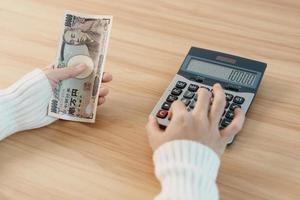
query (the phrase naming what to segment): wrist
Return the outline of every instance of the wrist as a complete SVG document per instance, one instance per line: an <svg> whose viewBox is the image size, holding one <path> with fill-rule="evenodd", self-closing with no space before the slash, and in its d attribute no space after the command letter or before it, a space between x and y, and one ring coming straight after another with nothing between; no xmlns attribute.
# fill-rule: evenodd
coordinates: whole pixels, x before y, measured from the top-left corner
<svg viewBox="0 0 300 200"><path fill-rule="evenodd" d="M197 142L185 140L176 140L164 144L157 149L154 153L153 158L155 166L155 174L160 181L162 186L162 191L160 196L164 196L166 191L173 191L172 195L178 199L206 199L201 195L209 195L213 199L217 199L218 195L217 188L215 183L220 163L219 158L213 150ZM206 185L204 188L203 184Z"/></svg>

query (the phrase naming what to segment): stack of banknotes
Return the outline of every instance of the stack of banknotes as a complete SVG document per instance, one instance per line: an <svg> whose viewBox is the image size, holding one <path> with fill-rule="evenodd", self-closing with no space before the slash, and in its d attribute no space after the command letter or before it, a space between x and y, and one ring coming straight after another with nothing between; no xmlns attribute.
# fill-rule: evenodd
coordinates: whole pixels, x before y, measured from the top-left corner
<svg viewBox="0 0 300 200"><path fill-rule="evenodd" d="M74 78L62 81L60 81L55 89L48 108L48 115L58 118L68 120L86 122L95 122L99 90L101 82L110 34L112 26L112 16L106 16L88 15L70 11L66 11L64 17L63 31L61 33L55 68L59 68L74 67L79 64L83 63L88 67L85 71Z"/></svg>

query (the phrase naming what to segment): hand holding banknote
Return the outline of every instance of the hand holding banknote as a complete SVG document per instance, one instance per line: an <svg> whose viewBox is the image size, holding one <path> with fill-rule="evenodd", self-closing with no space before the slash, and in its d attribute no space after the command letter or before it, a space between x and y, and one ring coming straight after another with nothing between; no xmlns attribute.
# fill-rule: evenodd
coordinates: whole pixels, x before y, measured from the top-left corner
<svg viewBox="0 0 300 200"><path fill-rule="evenodd" d="M55 69L55 67L53 66L49 66L44 69L43 70L46 75L53 90L55 89L59 81L62 81L71 78L73 78L79 75L85 71L87 67L85 64L80 64L70 68L65 68L59 69L61 68ZM102 85L99 91L98 105L102 105L105 101L105 99L109 92L108 88ZM105 71L102 77L102 82L105 83L112 81L112 75Z"/></svg>
<svg viewBox="0 0 300 200"><path fill-rule="evenodd" d="M59 80L56 85L53 91L53 95L50 101L48 111L48 115L57 118L68 120L93 123L95 121L98 101L103 102L105 98L99 99L99 92L106 93L105 89L101 88L101 84L108 44L109 36L112 24L112 16L108 16L88 15L70 11L66 11L64 16L62 32L61 32L55 67L57 69L68 70L68 68L73 68L82 62L87 66L81 73L68 79L63 81Z"/></svg>

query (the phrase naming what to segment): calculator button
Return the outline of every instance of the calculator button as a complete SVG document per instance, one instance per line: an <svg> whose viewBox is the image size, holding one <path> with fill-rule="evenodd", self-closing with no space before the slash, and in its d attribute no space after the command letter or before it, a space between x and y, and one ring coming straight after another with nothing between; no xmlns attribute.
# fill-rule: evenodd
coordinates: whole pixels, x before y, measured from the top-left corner
<svg viewBox="0 0 300 200"><path fill-rule="evenodd" d="M178 98L178 97L173 95L169 95L166 100L166 101L171 102L173 102L177 100Z"/></svg>
<svg viewBox="0 0 300 200"><path fill-rule="evenodd" d="M204 80L204 78L199 76L197 77L196 77L195 81L199 83L202 83Z"/></svg>
<svg viewBox="0 0 300 200"><path fill-rule="evenodd" d="M180 89L182 89L186 87L187 83L182 81L178 81L176 84L176 87Z"/></svg>
<svg viewBox="0 0 300 200"><path fill-rule="evenodd" d="M226 111L225 109L222 115L223 117L225 115Z"/></svg>
<svg viewBox="0 0 300 200"><path fill-rule="evenodd" d="M234 111L234 109L238 107L241 108L241 106L237 104L233 103L231 104L229 109L232 111Z"/></svg>
<svg viewBox="0 0 300 200"><path fill-rule="evenodd" d="M239 104L243 104L245 99L244 98L239 96L235 96L233 100L233 102Z"/></svg>
<svg viewBox="0 0 300 200"><path fill-rule="evenodd" d="M182 93L182 90L178 88L173 88L171 92L171 94L178 96Z"/></svg>
<svg viewBox="0 0 300 200"><path fill-rule="evenodd" d="M163 118L162 119L167 117L168 113L168 111L164 110L159 110L157 114L155 115L159 118Z"/></svg>
<svg viewBox="0 0 300 200"><path fill-rule="evenodd" d="M229 102L227 100L226 102L225 108L226 110L229 106Z"/></svg>
<svg viewBox="0 0 300 200"><path fill-rule="evenodd" d="M191 109L194 109L195 105L196 102L192 100L189 106Z"/></svg>
<svg viewBox="0 0 300 200"><path fill-rule="evenodd" d="M227 119L231 121L234 117L234 113L232 111L228 111L225 116Z"/></svg>
<svg viewBox="0 0 300 200"><path fill-rule="evenodd" d="M195 93L194 99L196 102L198 98L198 94L196 93Z"/></svg>
<svg viewBox="0 0 300 200"><path fill-rule="evenodd" d="M192 92L196 92L198 90L199 86L194 84L190 84L188 88L188 90Z"/></svg>
<svg viewBox="0 0 300 200"><path fill-rule="evenodd" d="M188 106L189 105L191 101L189 99L183 98L180 100L186 105L184 106Z"/></svg>
<svg viewBox="0 0 300 200"><path fill-rule="evenodd" d="M221 125L223 128L228 126L231 122L230 120L224 119L223 119L221 123Z"/></svg>
<svg viewBox="0 0 300 200"><path fill-rule="evenodd" d="M195 93L194 92L186 91L183 96L185 98L189 99L193 98Z"/></svg>
<svg viewBox="0 0 300 200"><path fill-rule="evenodd" d="M171 103L167 102L163 103L163 104L161 108L165 110L169 110L171 106Z"/></svg>
<svg viewBox="0 0 300 200"><path fill-rule="evenodd" d="M231 101L233 99L233 95L231 94L226 93L226 99L227 101Z"/></svg>

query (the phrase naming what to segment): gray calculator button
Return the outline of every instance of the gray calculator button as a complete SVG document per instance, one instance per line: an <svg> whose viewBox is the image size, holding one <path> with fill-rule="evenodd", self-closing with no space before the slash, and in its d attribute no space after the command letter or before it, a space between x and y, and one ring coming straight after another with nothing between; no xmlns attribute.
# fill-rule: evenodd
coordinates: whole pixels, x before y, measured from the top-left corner
<svg viewBox="0 0 300 200"><path fill-rule="evenodd" d="M192 100L189 106L191 109L194 109L195 105L196 102L193 100Z"/></svg>
<svg viewBox="0 0 300 200"><path fill-rule="evenodd" d="M191 101L189 99L183 98L180 100L186 105L184 106L188 106L189 105Z"/></svg>
<svg viewBox="0 0 300 200"><path fill-rule="evenodd" d="M231 101L233 99L233 95L231 94L226 93L226 99L227 101Z"/></svg>
<svg viewBox="0 0 300 200"><path fill-rule="evenodd" d="M198 97L198 93L196 93L194 97L194 100L197 101Z"/></svg>
<svg viewBox="0 0 300 200"><path fill-rule="evenodd" d="M195 93L194 92L186 91L183 96L184 98L191 99L193 98Z"/></svg>

